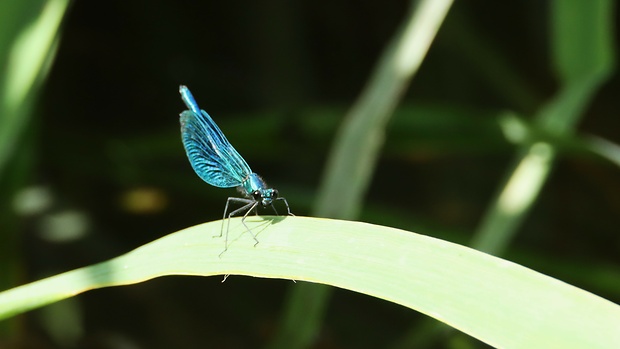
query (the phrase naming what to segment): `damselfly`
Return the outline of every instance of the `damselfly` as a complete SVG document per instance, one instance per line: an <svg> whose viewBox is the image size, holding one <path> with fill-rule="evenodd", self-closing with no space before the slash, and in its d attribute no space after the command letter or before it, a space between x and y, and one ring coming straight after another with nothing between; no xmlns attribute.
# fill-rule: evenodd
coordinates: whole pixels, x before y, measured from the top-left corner
<svg viewBox="0 0 620 349"><path fill-rule="evenodd" d="M224 211L222 225L219 237L224 234L224 222L226 222L225 247L223 253L228 249L228 233L231 217L245 212L241 221L258 245L258 239L252 230L246 225L245 220L249 213L256 210L258 206L264 207L271 206L277 212L273 206L275 201L281 200L285 203L288 215L292 215L287 199L280 197L276 189L268 187L261 177L252 171L247 163L233 147L207 112L199 108L189 89L182 84L179 89L182 99L189 110L183 111L180 115L180 119L182 139L187 156L194 170L199 177L210 185L223 188L237 187L245 197L228 197ZM239 203L244 205L228 213L230 203Z"/></svg>

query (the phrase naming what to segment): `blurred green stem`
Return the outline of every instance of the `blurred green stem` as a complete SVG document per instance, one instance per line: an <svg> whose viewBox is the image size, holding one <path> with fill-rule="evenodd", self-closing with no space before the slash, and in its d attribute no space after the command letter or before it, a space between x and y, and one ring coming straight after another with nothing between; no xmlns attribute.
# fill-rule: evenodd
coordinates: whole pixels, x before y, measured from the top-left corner
<svg viewBox="0 0 620 349"><path fill-rule="evenodd" d="M0 8L2 23L9 23L9 31L13 30L11 35L4 34L0 43L2 50L7 55L0 58L3 68L0 77L0 178L5 170L5 166L13 153L20 136L27 124L32 108L32 103L39 86L49 70L50 64L55 54L58 42L58 33L61 21L68 6L70 0L52 0L48 1L33 0L29 1L5 1ZM25 22L15 24L16 18ZM33 13L33 9L38 10Z"/></svg>
<svg viewBox="0 0 620 349"><path fill-rule="evenodd" d="M614 2L610 0L598 0L587 2L576 0L557 0L552 3L551 38L553 53L553 64L563 85L558 94L540 109L534 120L534 127L545 133L561 136L571 133L601 84L607 80L613 71L614 62L613 27ZM520 225L530 211L550 173L556 154L555 145L533 139L519 150L512 166L508 169L505 183L489 207L472 241L471 246L482 251L496 255L501 255L509 245Z"/></svg>
<svg viewBox="0 0 620 349"><path fill-rule="evenodd" d="M449 0L424 0L412 3L410 11L401 27L384 52L373 74L362 93L349 111L337 135L333 149L327 162L326 169L314 211L315 216L345 219L356 219L359 213L362 201L372 177L378 155L383 143L386 125L406 88L419 67L431 44L453 1ZM304 348L310 346L319 331L331 291L329 287L321 285L300 283L292 288L287 300L279 331L270 348Z"/></svg>
<svg viewBox="0 0 620 349"><path fill-rule="evenodd" d="M10 201L19 188L26 184L32 161L32 139L24 139L26 134L33 135L30 119L36 95L42 82L47 74L57 48L60 24L70 2L69 0L5 0L0 3L0 187L1 206L3 210L0 214L0 225L3 229L0 238L0 289L4 290L11 287L16 283L15 279L19 272L18 237L17 233L18 221L11 209ZM0 335L14 332L10 323L5 322L0 329Z"/></svg>
<svg viewBox="0 0 620 349"><path fill-rule="evenodd" d="M412 5L409 15L382 56L372 76L362 93L349 111L336 137L332 152L327 162L326 169L314 212L317 216L350 219L358 217L363 198L370 182L380 150L383 144L386 125L411 79L418 69L453 1L427 1L420 1L417 7Z"/></svg>

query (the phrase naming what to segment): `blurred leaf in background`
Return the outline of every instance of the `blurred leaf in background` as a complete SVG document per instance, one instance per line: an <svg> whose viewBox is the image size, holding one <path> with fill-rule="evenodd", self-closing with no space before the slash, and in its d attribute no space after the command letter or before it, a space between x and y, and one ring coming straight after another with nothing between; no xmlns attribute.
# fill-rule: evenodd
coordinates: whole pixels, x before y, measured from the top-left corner
<svg viewBox="0 0 620 349"><path fill-rule="evenodd" d="M18 278L22 268L20 225L15 215L16 212L26 215L35 213L46 207L48 202L45 189L19 193L29 182L33 165L33 148L36 142L36 122L32 122L32 115L37 109L39 90L49 71L57 49L60 35L60 24L69 5L69 0L52 0L48 1L34 0L18 1L8 0L0 3L0 208L0 271L0 288L5 289L23 281ZM10 336L18 333L14 322L0 324L0 337Z"/></svg>

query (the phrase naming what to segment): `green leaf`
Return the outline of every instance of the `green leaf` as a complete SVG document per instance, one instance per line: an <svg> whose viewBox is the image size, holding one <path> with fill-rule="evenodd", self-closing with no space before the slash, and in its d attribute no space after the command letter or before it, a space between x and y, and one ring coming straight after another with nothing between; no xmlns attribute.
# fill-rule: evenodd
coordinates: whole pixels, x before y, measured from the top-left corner
<svg viewBox="0 0 620 349"><path fill-rule="evenodd" d="M28 124L35 97L42 82L48 73L57 48L60 32L60 24L69 5L69 0L52 0L46 1L35 0L31 1L5 1L0 4L0 26L2 30L0 36L0 178L4 173L7 163L15 149L21 135Z"/></svg>
<svg viewBox="0 0 620 349"><path fill-rule="evenodd" d="M565 348L620 348L620 307L602 298L522 266L460 245L397 229L356 222L300 217L248 217L247 222L260 241L254 248L254 241L237 219L231 220L228 250L220 257L224 239L211 237L219 234L221 221L203 224L171 234L112 260L65 273L0 293L0 318L4 318L97 288L131 284L166 275L244 275L321 283L362 293L399 304L431 316L496 347L511 348L548 347Z"/></svg>
<svg viewBox="0 0 620 349"><path fill-rule="evenodd" d="M570 83L594 77L599 80L604 80L611 72L615 63L614 36L615 10L616 2L611 0L593 0L589 1L573 0L558 0L551 2L552 32L553 63L557 72L564 83Z"/></svg>

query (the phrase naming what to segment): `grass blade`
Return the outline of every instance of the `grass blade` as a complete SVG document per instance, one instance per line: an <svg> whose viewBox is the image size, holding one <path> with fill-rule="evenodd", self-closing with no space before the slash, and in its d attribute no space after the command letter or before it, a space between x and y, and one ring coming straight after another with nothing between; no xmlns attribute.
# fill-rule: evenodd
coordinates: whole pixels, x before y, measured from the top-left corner
<svg viewBox="0 0 620 349"><path fill-rule="evenodd" d="M145 245L127 254L105 262L65 273L0 293L0 319L96 288L131 284L166 275L195 275L208 276L225 274L288 279L325 284L362 293L396 303L431 316L496 347L509 348L610 348L620 346L620 306L580 289L516 264L463 246L401 230L357 222L298 217L271 217L265 219L247 218L251 228L259 233L260 244L255 246L238 219L233 219L231 248L219 259L223 241L210 237L219 233L220 220L182 230Z"/></svg>

